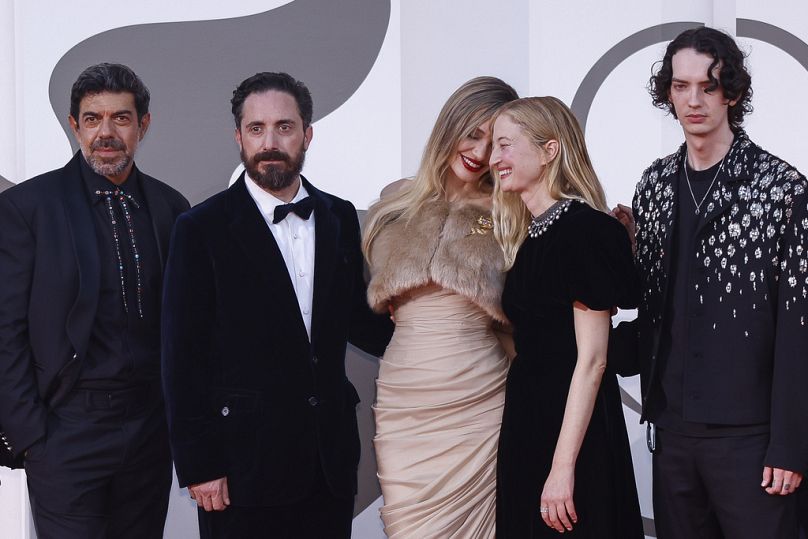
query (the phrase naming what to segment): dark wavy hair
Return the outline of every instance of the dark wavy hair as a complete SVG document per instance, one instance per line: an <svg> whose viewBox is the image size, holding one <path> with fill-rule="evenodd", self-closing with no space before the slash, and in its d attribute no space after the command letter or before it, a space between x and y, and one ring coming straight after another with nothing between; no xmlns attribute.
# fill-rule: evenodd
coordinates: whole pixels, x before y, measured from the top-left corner
<svg viewBox="0 0 808 539"><path fill-rule="evenodd" d="M70 114L74 119L79 120L80 101L87 95L93 95L105 92L116 93L129 93L133 95L139 125L143 118L149 111L150 93L147 87L131 68L123 64L107 63L99 63L85 69L78 77L72 86L70 100Z"/></svg>
<svg viewBox="0 0 808 539"><path fill-rule="evenodd" d="M287 73L279 72L260 72L246 79L234 90L231 102L231 107L237 130L241 125L244 100L252 93L262 93L272 90L286 93L295 98L305 131L311 123L313 114L313 102L311 94L305 84L295 79Z"/></svg>
<svg viewBox="0 0 808 539"><path fill-rule="evenodd" d="M725 98L736 103L728 108L728 118L731 130L736 131L740 129L745 115L753 111L751 102L752 96L751 77L744 63L745 55L738 47L735 41L727 33L708 27L699 27L684 31L669 43L662 61L656 63L661 65L657 71L653 73L649 81L648 88L655 106L668 112L678 118L669 97L672 80L672 57L680 50L689 48L713 58L707 73L710 84L706 91L713 91L720 88ZM713 74L713 70L720 65L718 80Z"/></svg>

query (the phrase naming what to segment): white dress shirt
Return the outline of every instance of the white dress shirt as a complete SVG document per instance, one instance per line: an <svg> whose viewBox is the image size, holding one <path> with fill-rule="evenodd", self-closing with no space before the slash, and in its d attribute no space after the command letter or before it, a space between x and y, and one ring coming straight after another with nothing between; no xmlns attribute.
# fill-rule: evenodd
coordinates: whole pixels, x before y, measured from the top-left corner
<svg viewBox="0 0 808 539"><path fill-rule="evenodd" d="M309 339L311 340L311 328L313 297L313 279L315 247L314 211L306 221L292 211L283 220L276 224L273 223L275 207L286 203L271 195L256 184L249 175L245 172L245 183L249 194L256 203L274 238L282 255L290 277ZM309 196L302 182L297 193L291 202L297 202Z"/></svg>

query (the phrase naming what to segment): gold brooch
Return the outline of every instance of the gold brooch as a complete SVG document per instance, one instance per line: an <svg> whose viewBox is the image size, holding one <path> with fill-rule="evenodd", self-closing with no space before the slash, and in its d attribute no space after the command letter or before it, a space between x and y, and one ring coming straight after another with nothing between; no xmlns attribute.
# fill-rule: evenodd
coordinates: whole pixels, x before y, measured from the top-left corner
<svg viewBox="0 0 808 539"><path fill-rule="evenodd" d="M474 225L472 225L471 230L467 235L472 235L476 234L483 235L487 234L489 231L493 230L494 224L492 218L487 216L479 216L476 221Z"/></svg>

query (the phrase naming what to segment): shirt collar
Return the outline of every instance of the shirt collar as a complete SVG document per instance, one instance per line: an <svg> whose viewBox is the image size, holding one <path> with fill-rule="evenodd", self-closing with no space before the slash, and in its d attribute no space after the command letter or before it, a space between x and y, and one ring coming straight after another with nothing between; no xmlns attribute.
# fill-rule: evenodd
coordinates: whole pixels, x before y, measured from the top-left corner
<svg viewBox="0 0 808 539"><path fill-rule="evenodd" d="M245 172L245 182L248 192L256 203L262 215L266 218L270 219L274 218L274 208L287 203L274 196L263 189L250 177L249 173ZM305 198L309 195L301 180L297 193L289 203L295 203Z"/></svg>

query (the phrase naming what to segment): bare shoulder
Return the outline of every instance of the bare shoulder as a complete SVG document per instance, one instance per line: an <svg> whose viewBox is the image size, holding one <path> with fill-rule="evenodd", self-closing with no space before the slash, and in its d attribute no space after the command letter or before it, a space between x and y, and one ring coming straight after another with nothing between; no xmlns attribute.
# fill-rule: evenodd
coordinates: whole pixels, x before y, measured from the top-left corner
<svg viewBox="0 0 808 539"><path fill-rule="evenodd" d="M392 182L383 188L380 194L380 199L384 199L388 197L398 193L406 188L412 184L413 180L410 178L404 178Z"/></svg>

